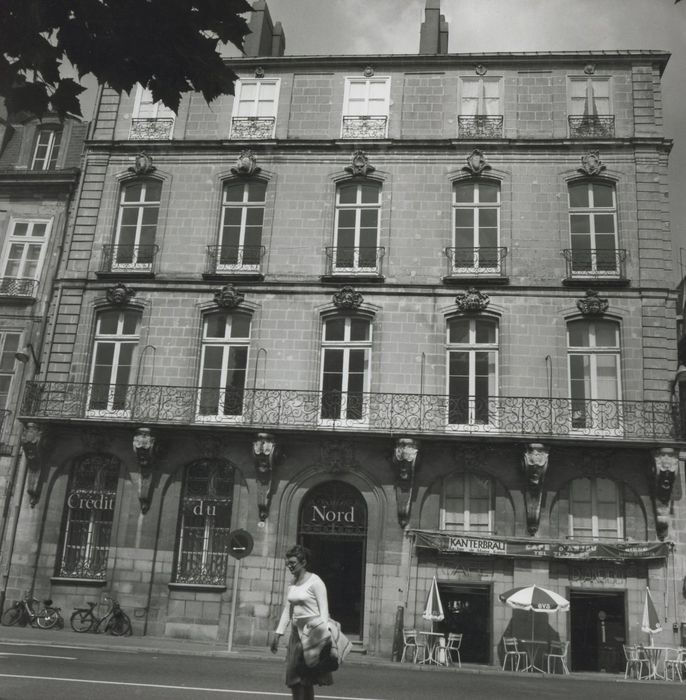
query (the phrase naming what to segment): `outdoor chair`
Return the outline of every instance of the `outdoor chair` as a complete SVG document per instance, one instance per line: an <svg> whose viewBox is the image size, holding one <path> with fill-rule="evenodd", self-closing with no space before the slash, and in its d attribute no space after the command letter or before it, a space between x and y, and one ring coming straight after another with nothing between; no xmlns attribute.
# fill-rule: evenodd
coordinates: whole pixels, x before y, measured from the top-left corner
<svg viewBox="0 0 686 700"><path fill-rule="evenodd" d="M526 651L520 651L518 648L518 643L516 638L503 638L503 643L505 652L502 669L505 670L509 658L511 666L511 670L515 671L519 671L520 662L523 658L526 667L528 664L528 655Z"/></svg>
<svg viewBox="0 0 686 700"><path fill-rule="evenodd" d="M556 673L557 669L558 661L562 669L562 674L569 674L569 671L566 659L569 643L568 641L562 642L553 641L550 645L550 651L543 656L546 660L547 673L551 674L551 664Z"/></svg>
<svg viewBox="0 0 686 700"><path fill-rule="evenodd" d="M679 681L683 681L683 676L686 671L686 648L679 648L677 649L668 649L665 661L665 679L670 680L675 680L678 675Z"/></svg>
<svg viewBox="0 0 686 700"><path fill-rule="evenodd" d="M641 655L637 646L627 645L623 645L623 648L626 661L625 674L625 679L631 676L640 680L650 674L650 664L649 660L645 655ZM643 672L644 665L646 670L645 675Z"/></svg>
<svg viewBox="0 0 686 700"><path fill-rule="evenodd" d="M426 651L425 644L421 641L419 639L417 635L417 631L413 629L403 629L403 649L400 661L401 662L405 661L408 650L411 650L413 663L416 663L420 650L422 650L422 656L424 656Z"/></svg>
<svg viewBox="0 0 686 700"><path fill-rule="evenodd" d="M457 655L457 664L461 669L461 664L460 649L463 635L460 633L449 633L448 635L446 651L447 651L447 659L449 663L454 663L453 653Z"/></svg>

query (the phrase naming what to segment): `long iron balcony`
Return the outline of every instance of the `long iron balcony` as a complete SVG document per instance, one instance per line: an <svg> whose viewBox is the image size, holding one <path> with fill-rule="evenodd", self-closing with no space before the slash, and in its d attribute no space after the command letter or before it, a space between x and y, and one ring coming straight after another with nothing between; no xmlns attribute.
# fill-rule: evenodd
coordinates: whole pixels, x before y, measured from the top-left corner
<svg viewBox="0 0 686 700"><path fill-rule="evenodd" d="M346 429L371 433L390 431L432 435L509 435L589 439L598 438L622 441L680 441L684 435L684 421L677 404L667 401L624 401L534 397L495 397L483 399L440 395L268 389L256 389L138 385L100 385L71 382L28 382L19 415L24 421L34 419L114 421L166 425L221 425L264 429L293 428L308 430Z"/></svg>

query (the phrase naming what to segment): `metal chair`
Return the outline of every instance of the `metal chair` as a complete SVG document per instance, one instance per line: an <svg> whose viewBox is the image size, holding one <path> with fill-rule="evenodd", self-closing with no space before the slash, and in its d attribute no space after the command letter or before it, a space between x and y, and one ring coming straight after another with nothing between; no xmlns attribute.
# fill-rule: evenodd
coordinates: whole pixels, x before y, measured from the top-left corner
<svg viewBox="0 0 686 700"><path fill-rule="evenodd" d="M463 634L461 633L448 633L446 650L447 654L447 659L449 663L454 663L453 653L457 654L457 663L459 668L461 668L461 663L460 650Z"/></svg>
<svg viewBox="0 0 686 700"><path fill-rule="evenodd" d="M634 645L622 645L626 661L625 674L625 679L630 676L642 679L650 674L650 663L647 657L640 655L638 648ZM646 670L645 676L642 671L645 664Z"/></svg>
<svg viewBox="0 0 686 700"><path fill-rule="evenodd" d="M512 667L511 670L515 671L519 671L520 660L523 658L525 663L525 668L528 664L528 655L526 651L520 651L518 648L518 643L516 638L503 638L503 643L505 652L502 670L506 670L506 666L509 658Z"/></svg>
<svg viewBox="0 0 686 700"><path fill-rule="evenodd" d="M569 674L566 658L569 644L568 640L564 642L553 641L550 645L550 651L543 656L546 660L547 673L551 674L551 663L556 672L558 661L561 666L563 674Z"/></svg>
<svg viewBox="0 0 686 700"><path fill-rule="evenodd" d="M665 661L665 679L670 680L676 680L677 675L681 683L683 680L683 674L686 670L686 649L682 647L677 649L668 649ZM674 652L673 656L670 655Z"/></svg>
<svg viewBox="0 0 686 700"><path fill-rule="evenodd" d="M421 648L423 657L426 652L426 647L424 643L418 639L417 631L413 629L403 629L403 649L400 661L401 662L405 661L407 651L412 648L412 662L416 663Z"/></svg>

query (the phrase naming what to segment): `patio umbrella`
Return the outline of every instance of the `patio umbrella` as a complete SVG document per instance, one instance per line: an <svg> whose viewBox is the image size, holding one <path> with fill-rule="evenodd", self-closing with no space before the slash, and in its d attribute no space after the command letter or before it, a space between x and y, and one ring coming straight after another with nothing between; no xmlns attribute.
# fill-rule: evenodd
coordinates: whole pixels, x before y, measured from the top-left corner
<svg viewBox="0 0 686 700"><path fill-rule="evenodd" d="M444 618L444 612L438 588L436 577L434 575L422 617L426 620L431 621L433 630L433 623L442 621Z"/></svg>
<svg viewBox="0 0 686 700"><path fill-rule="evenodd" d="M502 602L515 609L532 611L532 613L540 612L549 614L555 612L569 610L569 601L553 591L541 587L534 584L527 586L515 588L500 594L499 598ZM532 614L531 620L532 624L532 630L531 634L532 640L534 635L534 618Z"/></svg>
<svg viewBox="0 0 686 700"><path fill-rule="evenodd" d="M644 600L644 604L641 625L641 630L649 634L650 636L650 646L654 645L653 635L661 631L662 629L657 612L648 587L646 587L646 592Z"/></svg>

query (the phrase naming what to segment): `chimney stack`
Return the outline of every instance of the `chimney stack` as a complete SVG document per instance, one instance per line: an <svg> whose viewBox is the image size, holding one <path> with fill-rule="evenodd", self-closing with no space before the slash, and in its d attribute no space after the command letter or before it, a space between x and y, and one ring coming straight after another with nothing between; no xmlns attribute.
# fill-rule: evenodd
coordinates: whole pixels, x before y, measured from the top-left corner
<svg viewBox="0 0 686 700"><path fill-rule="evenodd" d="M251 33L246 36L244 46L244 54L249 57L268 56L283 56L285 51L285 35L280 22L273 24L266 1L262 0L256 0L253 5L253 9L248 24Z"/></svg>
<svg viewBox="0 0 686 700"><path fill-rule="evenodd" d="M440 13L440 0L426 0L425 20L422 24L420 30L420 41L419 54L448 54L448 36L449 26L445 19L444 15Z"/></svg>

